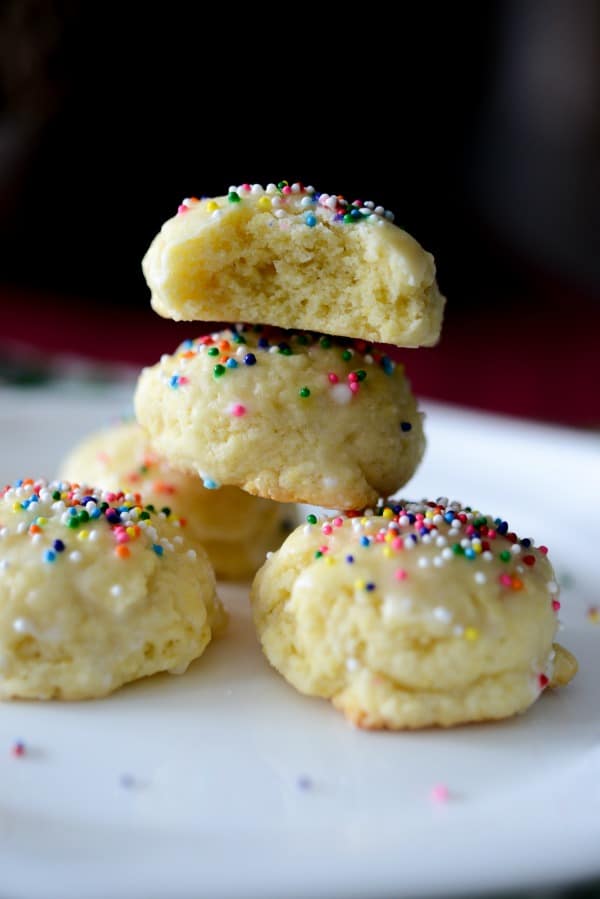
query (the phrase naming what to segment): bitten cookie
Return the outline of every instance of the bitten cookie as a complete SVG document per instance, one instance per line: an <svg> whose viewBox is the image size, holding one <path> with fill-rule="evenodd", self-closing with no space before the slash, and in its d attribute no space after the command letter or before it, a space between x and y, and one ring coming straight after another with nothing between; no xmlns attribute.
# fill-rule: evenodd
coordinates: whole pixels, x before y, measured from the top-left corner
<svg viewBox="0 0 600 899"><path fill-rule="evenodd" d="M107 489L141 492L145 503L151 503L159 510L166 507L180 522L184 536L191 546L201 545L207 552L218 577L225 580L240 580L252 577L264 561L266 553L279 547L295 522L295 510L290 506L261 499L236 488L224 488L219 491L207 490L196 475L185 474L172 468L153 451L142 428L134 422L115 424L89 436L74 448L62 465L60 476L68 480L99 485Z"/></svg>
<svg viewBox="0 0 600 899"><path fill-rule="evenodd" d="M557 628L558 586L544 547L510 533L506 522L440 499L435 502L386 504L374 515L352 518L340 516L297 528L257 574L252 591L253 615L262 647L270 663L302 693L328 698L353 722L365 728L405 729L502 718L527 709L546 687L569 682L578 668L573 656L553 642Z"/></svg>
<svg viewBox="0 0 600 899"><path fill-rule="evenodd" d="M143 259L143 270L152 295L152 306L161 315L178 320L235 321L259 322L284 328L319 329L328 333L414 347L438 342L445 302L436 285L434 259L411 236L392 223L393 215L371 202L347 202L343 197L316 192L314 188L285 182L266 186L244 184L231 188L228 195L207 200L185 199L176 216L165 223Z"/></svg>
<svg viewBox="0 0 600 899"><path fill-rule="evenodd" d="M61 699L75 700L104 696L127 682L161 671L181 673L204 651L213 633L224 629L227 617L216 595L213 571L203 550L188 548L175 522L138 504L138 497L56 482L26 479L0 491L0 698Z"/></svg>
<svg viewBox="0 0 600 899"><path fill-rule="evenodd" d="M308 333L274 332L242 326L184 342L173 356L163 356L158 364L141 372L135 399L136 415L157 451L176 468L198 472L206 486L235 485L253 494L280 501L307 502L332 508L353 509L375 502L378 495L393 493L413 475L425 448L421 419L402 368L361 341L341 341Z"/></svg>

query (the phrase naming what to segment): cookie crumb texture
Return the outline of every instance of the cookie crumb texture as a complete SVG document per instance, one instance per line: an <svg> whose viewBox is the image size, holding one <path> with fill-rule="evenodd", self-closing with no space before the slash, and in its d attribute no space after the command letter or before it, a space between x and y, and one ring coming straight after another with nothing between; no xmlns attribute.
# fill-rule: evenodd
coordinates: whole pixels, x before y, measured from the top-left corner
<svg viewBox="0 0 600 899"><path fill-rule="evenodd" d="M139 495L97 490L60 481L24 479L0 491L0 698L57 699L77 700L103 696L130 681L161 671L181 673L204 651L213 634L225 629L226 615L216 595L214 575L203 549L190 549L170 516L142 505Z"/></svg>
<svg viewBox="0 0 600 899"><path fill-rule="evenodd" d="M578 668L574 656L552 643L557 629L558 587L544 548L511 532L506 522L447 501L415 503L399 502L378 507L377 514L351 518L340 516L298 528L258 573L251 592L255 623L267 660L302 693L328 698L354 723L365 728L411 729L504 718L527 709L547 687L566 684Z"/></svg>
<svg viewBox="0 0 600 899"><path fill-rule="evenodd" d="M434 259L410 235L392 223L393 215L372 202L348 201L339 196L316 192L312 187L282 182L262 188L259 184L232 186L228 194L211 199L186 198L177 215L165 223L143 259L143 270L152 295L152 305L160 315L177 320L232 321L261 322L283 328L318 329L327 333L411 347L434 345L439 338L445 301L436 284Z"/></svg>
<svg viewBox="0 0 600 899"><path fill-rule="evenodd" d="M341 340L311 333L270 331L259 327L241 326L184 342L173 356L164 356L158 364L141 372L135 399L136 415L157 451L176 468L198 472L205 484L236 486L261 497L286 502L307 502L332 508L355 509L374 503L379 495L393 493L412 476L423 454L424 440L421 417L401 367L363 341Z"/></svg>
<svg viewBox="0 0 600 899"><path fill-rule="evenodd" d="M295 520L295 511L292 507L259 498L233 487L217 491L206 489L197 475L177 471L170 466L151 448L144 430L134 422L122 422L89 435L73 449L62 465L60 478L81 483L93 483L107 489L141 493L146 503L151 503L159 510L166 509L173 520L177 520L182 534L191 547L205 549L219 579L236 581L251 579L263 563L267 552L277 549L289 532L289 522Z"/></svg>

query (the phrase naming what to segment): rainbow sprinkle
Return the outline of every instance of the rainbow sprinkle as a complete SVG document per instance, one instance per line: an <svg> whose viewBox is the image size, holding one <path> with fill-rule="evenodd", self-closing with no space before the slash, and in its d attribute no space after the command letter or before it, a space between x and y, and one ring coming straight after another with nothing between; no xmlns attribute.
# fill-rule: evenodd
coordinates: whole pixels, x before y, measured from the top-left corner
<svg viewBox="0 0 600 899"><path fill-rule="evenodd" d="M475 585L486 585L495 576L499 600L526 590L525 578L547 554L546 546L535 547L531 538L519 538L504 519L489 516L443 497L435 501L409 502L403 500L380 502L376 508L362 513L351 511L344 516L319 520L314 513L307 514L307 534L319 529L321 540L314 557L320 563L370 564L364 554L378 552L395 563L393 578L399 582L410 580L417 572L404 561L408 552L417 569L440 568L450 564L469 566ZM379 590L382 598L389 594L389 584L379 584L362 576L353 581L356 598L365 592L373 593ZM480 631L470 624L456 630L456 635L470 643L476 643L480 637ZM559 612L558 585L553 579L546 582L550 607L555 614ZM449 623L450 613L441 605L431 612L441 623ZM346 542L338 543L337 534L342 526L350 536L350 548ZM492 562L501 567L499 574L491 576L489 567ZM344 556L336 555L337 548L343 548ZM427 552L420 552L420 547L427 548ZM391 615L394 601L390 600ZM436 550L432 555L430 547Z"/></svg>
<svg viewBox="0 0 600 899"><path fill-rule="evenodd" d="M193 381L189 362L204 354L214 361L206 376L219 380L223 378L239 378L256 366L260 367L262 358L268 353L287 358L303 354L327 353L326 383L329 398L338 405L347 404L370 384L368 371L374 366L379 368L389 377L397 371L402 374L403 369L374 345L364 340L334 337L312 332L283 330L268 326L239 324L195 339L187 339L178 347L173 357L163 357L165 361L174 358L179 371L163 375L163 382L176 392ZM320 371L313 384L298 382L297 387L298 400L307 402L317 393L321 393L323 377ZM243 417L250 413L245 403L234 402L227 407L227 412L234 417ZM400 421L399 430L410 440L413 425L410 421Z"/></svg>
<svg viewBox="0 0 600 899"><path fill-rule="evenodd" d="M238 185L231 185L226 197L208 198L186 197L178 207L177 214L181 215L197 209L210 213L218 219L226 208L252 203L260 213L270 213L279 222L281 227L288 227L293 222L311 229L321 224L348 225L354 226L366 223L370 225L383 225L394 222L394 214L380 205L376 205L373 201L357 199L350 201L340 195L317 192L313 186L306 186L299 182L282 181L265 185L245 183Z"/></svg>
<svg viewBox="0 0 600 899"><path fill-rule="evenodd" d="M16 740L13 744L11 748L11 755L16 758L24 757L26 754L26 747L25 743L21 740Z"/></svg>
<svg viewBox="0 0 600 899"><path fill-rule="evenodd" d="M439 805L447 803L450 798L450 791L446 784L441 783L433 786L430 791L429 796L432 802Z"/></svg>
<svg viewBox="0 0 600 899"><path fill-rule="evenodd" d="M65 481L48 482L43 479L26 478L0 489L0 572L10 567L10 560L2 557L2 543L12 535L21 535L39 548L41 564L51 569L55 566L80 562L83 557L76 544L94 542L100 531L104 530L112 536L114 556L124 561L130 558L133 545L139 545L160 557L175 547L166 537L161 539L155 525L157 519L170 519L177 524L181 524L181 519L171 519L171 510L166 506L158 513L153 505L143 505L140 494L100 490ZM56 538L56 525L64 529L64 536Z"/></svg>

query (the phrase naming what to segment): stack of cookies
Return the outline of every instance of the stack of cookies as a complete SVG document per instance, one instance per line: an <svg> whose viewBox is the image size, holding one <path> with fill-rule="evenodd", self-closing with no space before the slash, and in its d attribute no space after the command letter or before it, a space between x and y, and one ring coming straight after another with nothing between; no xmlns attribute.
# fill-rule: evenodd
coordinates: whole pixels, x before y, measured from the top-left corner
<svg viewBox="0 0 600 899"><path fill-rule="evenodd" d="M239 488L264 500L307 503L341 511L319 519L314 513L274 552L254 579L252 598L256 627L267 658L299 691L331 699L352 721L366 727L409 728L504 717L527 708L547 686L567 682L577 668L573 658L553 641L557 626L558 590L545 550L511 532L507 522L442 499L413 503L386 500L411 478L424 451L423 423L402 368L377 347L382 342L408 347L433 345L439 338L444 302L436 283L433 259L413 238L393 224L393 215L371 202L349 201L296 184L243 184L214 199L187 198L157 236L143 261L155 311L172 319L242 322L185 343L139 376L135 413L156 451L175 469L199 476L206 490ZM229 510L233 521L239 515L234 503Z"/></svg>
<svg viewBox="0 0 600 899"><path fill-rule="evenodd" d="M424 451L422 419L403 371L378 346L382 342L411 347L434 344L439 337L444 301L437 287L433 259L379 207L283 182L266 186L244 184L215 199L187 199L155 239L143 263L156 311L176 319L241 322L183 343L177 351L141 373L136 394L137 423L121 423L85 439L66 459L59 481L27 477L0 491L0 697L81 699L105 695L125 683L163 670L180 674L226 626L227 616L217 597L215 577L249 579L269 554L255 577L251 596L257 633L269 662L300 692L330 699L349 719L363 727L401 729L500 718L525 710L547 687L567 683L577 670L573 656L553 641L557 629L558 587L545 548L517 535L507 522L442 498L417 503L390 499L413 475ZM292 502L337 510L309 516L280 546Z"/></svg>
<svg viewBox="0 0 600 899"><path fill-rule="evenodd" d="M136 396L136 415L158 452L177 468L199 472L205 487L236 486L255 495L283 502L305 502L337 509L363 509L400 488L413 474L425 448L421 418L402 369L370 343L381 340L404 346L435 343L439 337L444 301L436 285L433 259L407 234L392 224L383 209L282 182L278 185L243 185L216 199L183 201L177 216L166 223L143 260L155 310L176 319L226 320L245 323L188 342L141 375Z"/></svg>

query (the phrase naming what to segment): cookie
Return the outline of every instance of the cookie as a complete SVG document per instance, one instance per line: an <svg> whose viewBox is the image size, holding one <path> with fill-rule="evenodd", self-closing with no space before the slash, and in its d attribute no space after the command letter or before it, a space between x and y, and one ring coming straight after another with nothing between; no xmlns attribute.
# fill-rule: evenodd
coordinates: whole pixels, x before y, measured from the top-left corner
<svg viewBox="0 0 600 899"><path fill-rule="evenodd" d="M74 448L62 465L60 476L68 480L99 485L107 489L140 492L146 503L151 503L159 510L166 508L181 521L182 532L190 546L196 547L200 544L206 550L218 578L225 580L242 580L251 578L263 563L267 552L277 549L293 525L296 513L293 507L264 500L232 487L217 491L205 489L197 475L186 474L173 469L153 451L142 428L134 422L118 423L90 435Z"/></svg>
<svg viewBox="0 0 600 899"><path fill-rule="evenodd" d="M349 202L340 196L318 193L311 187L283 182L266 186L244 184L230 189L229 195L208 199L185 199L176 216L165 223L143 259L143 269L152 297L153 308L162 316L178 320L235 321L269 324L283 328L316 329L333 334L411 347L435 345L439 337L445 301L437 287L433 258L407 233L392 223L393 214L370 202Z"/></svg>
<svg viewBox="0 0 600 899"><path fill-rule="evenodd" d="M330 699L353 723L366 728L404 729L498 719L526 710L546 688L568 682L578 668L573 657L553 642L556 633L559 589L545 549L515 535L504 521L441 499L435 502L385 504L374 514L354 518L340 516L297 528L257 574L251 593L255 623L267 660L300 692Z"/></svg>
<svg viewBox="0 0 600 899"><path fill-rule="evenodd" d="M376 501L377 495L393 493L411 477L423 455L424 443L421 418L402 368L361 341L342 341L309 333L277 332L241 326L184 342L173 356L163 356L158 364L141 372L135 399L136 415L157 451L176 468L198 472L206 486L233 485L265 498L286 502L305 502L340 509L361 508Z"/></svg>
<svg viewBox="0 0 600 899"><path fill-rule="evenodd" d="M188 547L175 520L142 507L138 495L101 491L64 482L26 479L0 491L0 698L59 699L77 700L104 696L126 683L164 670L181 674L205 649L214 633L223 630L227 618L215 592L214 573L203 550Z"/></svg>

